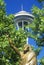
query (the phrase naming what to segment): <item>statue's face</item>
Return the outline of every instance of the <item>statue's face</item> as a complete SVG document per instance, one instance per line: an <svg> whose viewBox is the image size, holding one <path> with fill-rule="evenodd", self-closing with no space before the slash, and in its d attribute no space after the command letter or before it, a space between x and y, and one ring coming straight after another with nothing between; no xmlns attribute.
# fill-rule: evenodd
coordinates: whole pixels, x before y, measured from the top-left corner
<svg viewBox="0 0 44 65"><path fill-rule="evenodd" d="M29 46L28 45L24 45L24 54L28 52L29 50Z"/></svg>
<svg viewBox="0 0 44 65"><path fill-rule="evenodd" d="M26 44L24 46L24 54L27 53L27 52L32 50L32 47L30 45Z"/></svg>

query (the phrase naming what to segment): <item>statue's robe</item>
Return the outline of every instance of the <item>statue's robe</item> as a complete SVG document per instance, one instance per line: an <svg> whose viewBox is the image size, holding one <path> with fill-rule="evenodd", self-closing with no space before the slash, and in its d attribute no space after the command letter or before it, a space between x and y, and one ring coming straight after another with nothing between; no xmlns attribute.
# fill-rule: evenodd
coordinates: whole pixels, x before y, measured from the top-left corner
<svg viewBox="0 0 44 65"><path fill-rule="evenodd" d="M27 54L21 54L22 56L21 55L21 60L19 65L37 65L36 62L37 62L36 58L36 54L32 51L30 52L25 53Z"/></svg>

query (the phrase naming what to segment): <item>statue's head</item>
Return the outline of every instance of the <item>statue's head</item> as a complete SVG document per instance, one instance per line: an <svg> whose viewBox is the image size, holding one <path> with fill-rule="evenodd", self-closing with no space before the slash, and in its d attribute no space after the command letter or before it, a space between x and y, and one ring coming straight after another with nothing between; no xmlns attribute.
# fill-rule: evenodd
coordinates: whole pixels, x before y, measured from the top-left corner
<svg viewBox="0 0 44 65"><path fill-rule="evenodd" d="M30 44L28 45L29 44L25 44L24 47L24 53L28 53L27 52L32 50L32 48Z"/></svg>

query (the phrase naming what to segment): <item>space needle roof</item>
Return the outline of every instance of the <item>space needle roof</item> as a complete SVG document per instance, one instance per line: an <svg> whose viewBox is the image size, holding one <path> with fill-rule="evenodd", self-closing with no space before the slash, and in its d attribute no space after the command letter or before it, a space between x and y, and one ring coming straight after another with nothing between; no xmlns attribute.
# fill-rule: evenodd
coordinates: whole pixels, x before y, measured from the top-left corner
<svg viewBox="0 0 44 65"><path fill-rule="evenodd" d="M28 12L24 11L21 11L17 13L16 12L15 17L24 15L25 16L35 17L33 15Z"/></svg>

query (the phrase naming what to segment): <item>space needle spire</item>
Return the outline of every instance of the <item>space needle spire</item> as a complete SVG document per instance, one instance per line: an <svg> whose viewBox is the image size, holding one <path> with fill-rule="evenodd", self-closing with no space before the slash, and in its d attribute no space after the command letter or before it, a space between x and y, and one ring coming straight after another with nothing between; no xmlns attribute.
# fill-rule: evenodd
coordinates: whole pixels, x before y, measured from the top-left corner
<svg viewBox="0 0 44 65"><path fill-rule="evenodd" d="M21 11L23 11L23 3L21 6Z"/></svg>

